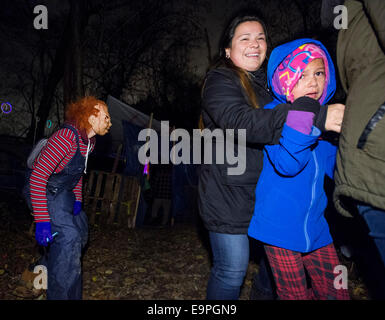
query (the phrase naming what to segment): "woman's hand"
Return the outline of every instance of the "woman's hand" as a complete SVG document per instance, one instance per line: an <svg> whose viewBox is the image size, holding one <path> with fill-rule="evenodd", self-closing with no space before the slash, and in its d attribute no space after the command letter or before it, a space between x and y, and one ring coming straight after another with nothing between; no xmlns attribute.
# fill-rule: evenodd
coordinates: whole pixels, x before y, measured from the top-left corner
<svg viewBox="0 0 385 320"><path fill-rule="evenodd" d="M325 127L326 131L334 131L338 133L342 132L341 131L341 126L344 114L345 109L345 105L337 103L338 104L332 104L328 105L328 109L326 118Z"/></svg>

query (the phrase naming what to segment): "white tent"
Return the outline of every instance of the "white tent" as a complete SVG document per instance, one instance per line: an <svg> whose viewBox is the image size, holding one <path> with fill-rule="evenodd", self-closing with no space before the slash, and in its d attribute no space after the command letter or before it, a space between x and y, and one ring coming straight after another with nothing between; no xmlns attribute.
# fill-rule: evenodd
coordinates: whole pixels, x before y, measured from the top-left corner
<svg viewBox="0 0 385 320"><path fill-rule="evenodd" d="M107 104L111 118L112 126L108 135L111 145L111 151L115 153L119 145L123 143L124 139L123 134L123 130L122 119L139 127L148 128L150 120L150 116L146 115L123 102L109 95L107 98L106 104ZM151 128L159 132L160 132L161 126L161 122L153 118Z"/></svg>

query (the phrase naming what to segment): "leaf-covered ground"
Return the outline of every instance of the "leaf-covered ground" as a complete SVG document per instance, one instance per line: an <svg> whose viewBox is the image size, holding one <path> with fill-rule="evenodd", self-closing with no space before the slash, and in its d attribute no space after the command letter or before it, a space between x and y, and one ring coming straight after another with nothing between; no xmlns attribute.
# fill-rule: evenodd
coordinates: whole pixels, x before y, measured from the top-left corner
<svg viewBox="0 0 385 320"><path fill-rule="evenodd" d="M187 223L177 223L172 227L159 228L153 227L130 229L114 226L106 228L91 226L90 231L89 243L83 259L83 298L92 300L97 299L138 299L142 300L151 299L205 299L205 291L210 269L211 261L204 230L197 223L191 222ZM16 197L9 195L6 202L4 198L0 204L0 237L2 244L0 248L0 299L45 299L45 291L33 289L33 274L27 271L28 266L40 255L30 228L32 219L26 212L25 204ZM342 262L348 266L349 274L349 287L352 298L357 300L368 299L368 294L363 282L351 261L347 261L341 256ZM247 277L241 295L242 300L249 300L253 272L259 269L255 262L250 261Z"/></svg>

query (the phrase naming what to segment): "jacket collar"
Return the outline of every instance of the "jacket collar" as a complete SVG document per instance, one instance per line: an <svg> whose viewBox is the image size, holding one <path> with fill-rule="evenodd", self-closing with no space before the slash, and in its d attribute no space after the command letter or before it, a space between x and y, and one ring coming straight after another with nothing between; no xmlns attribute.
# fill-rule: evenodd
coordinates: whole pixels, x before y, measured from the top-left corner
<svg viewBox="0 0 385 320"><path fill-rule="evenodd" d="M252 72L248 72L251 76L252 81L260 86L264 87L265 89L267 86L267 81L266 74L263 68L261 68L257 70Z"/></svg>

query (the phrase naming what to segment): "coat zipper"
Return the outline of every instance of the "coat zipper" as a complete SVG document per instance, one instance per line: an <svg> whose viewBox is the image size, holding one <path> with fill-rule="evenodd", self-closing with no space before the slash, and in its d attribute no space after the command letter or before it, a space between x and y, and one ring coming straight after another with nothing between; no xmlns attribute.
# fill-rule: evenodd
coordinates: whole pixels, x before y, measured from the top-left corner
<svg viewBox="0 0 385 320"><path fill-rule="evenodd" d="M318 171L319 171L318 167L318 163L317 158L314 150L313 149L312 154L315 164L315 175L313 180L312 189L312 195L310 204L309 208L305 217L304 226L304 231L306 242L306 252L309 251L310 246L310 242L309 237L307 230L307 223L310 213L311 208L313 204L315 197L315 188L318 175Z"/></svg>

